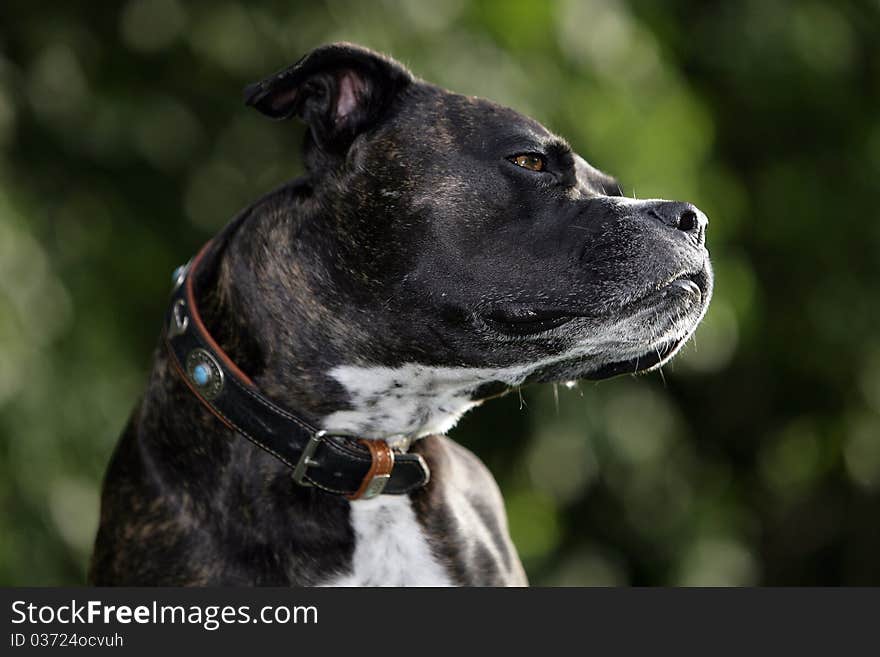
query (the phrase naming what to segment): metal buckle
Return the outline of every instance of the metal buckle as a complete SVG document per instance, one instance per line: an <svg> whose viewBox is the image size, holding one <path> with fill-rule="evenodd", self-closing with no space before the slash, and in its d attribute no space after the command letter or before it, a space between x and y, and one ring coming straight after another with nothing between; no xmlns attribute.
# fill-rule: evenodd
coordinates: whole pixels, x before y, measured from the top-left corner
<svg viewBox="0 0 880 657"><path fill-rule="evenodd" d="M308 467L319 463L311 458L314 454L319 444L329 432L325 430L318 430L308 441L293 471L293 479L298 485L309 487L315 486L305 479ZM373 475L361 495L356 499L370 499L382 494L391 477L390 473ZM394 452L390 453L392 468L394 461Z"/></svg>
<svg viewBox="0 0 880 657"><path fill-rule="evenodd" d="M318 464L311 458L316 450L318 445L326 434L327 430L319 430L310 438L303 451L294 469L293 476L294 481L299 485L309 487L314 486L310 482L306 481L304 477L309 466Z"/></svg>

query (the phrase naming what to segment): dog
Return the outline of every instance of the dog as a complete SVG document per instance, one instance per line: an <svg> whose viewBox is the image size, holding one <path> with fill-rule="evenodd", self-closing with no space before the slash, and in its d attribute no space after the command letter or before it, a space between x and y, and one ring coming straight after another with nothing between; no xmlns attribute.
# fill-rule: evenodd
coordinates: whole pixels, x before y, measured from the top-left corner
<svg viewBox="0 0 880 657"><path fill-rule="evenodd" d="M528 117L484 99L458 95L416 78L401 63L356 45L342 43L318 47L294 65L246 89L246 103L272 119L298 118L308 126L303 149L306 173L245 208L191 263L179 270L147 387L113 454L103 485L101 516L89 577L95 585L514 585L528 582L509 535L502 497L492 476L473 454L444 436L465 412L487 399L526 383L597 379L654 369L672 358L693 333L709 305L713 278L705 242L707 217L691 203L625 198L616 180L592 166L559 137Z"/></svg>

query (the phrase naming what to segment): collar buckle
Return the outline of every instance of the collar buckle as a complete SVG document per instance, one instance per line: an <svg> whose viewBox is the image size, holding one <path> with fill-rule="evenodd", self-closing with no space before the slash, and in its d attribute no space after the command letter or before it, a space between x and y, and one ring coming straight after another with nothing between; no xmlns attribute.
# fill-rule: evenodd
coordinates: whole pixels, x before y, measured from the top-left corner
<svg viewBox="0 0 880 657"><path fill-rule="evenodd" d="M365 475L360 487L355 493L345 496L350 500L362 500L371 499L382 494L391 477L391 472L394 466L395 460L394 453L390 446L384 440L368 440L360 439L359 443L367 448L371 457L371 466ZM319 444L329 433L325 430L319 430L312 435L303 450L293 472L293 479L299 485L307 487L314 485L306 479L308 467L319 464L312 458Z"/></svg>
<svg viewBox="0 0 880 657"><path fill-rule="evenodd" d="M313 485L305 479L306 473L309 466L318 464L312 458L319 444L328 432L325 430L319 430L311 436L302 453L294 469L293 476L294 481L299 485L309 487Z"/></svg>

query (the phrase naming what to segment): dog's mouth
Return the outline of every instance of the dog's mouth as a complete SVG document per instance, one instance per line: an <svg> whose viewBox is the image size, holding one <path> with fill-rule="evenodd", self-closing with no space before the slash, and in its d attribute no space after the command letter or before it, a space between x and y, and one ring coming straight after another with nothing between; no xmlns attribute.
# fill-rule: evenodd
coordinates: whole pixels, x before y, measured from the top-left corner
<svg viewBox="0 0 880 657"><path fill-rule="evenodd" d="M679 274L638 295L616 311L613 320L608 317L599 317L567 308L550 308L521 304L500 305L483 314L482 319L497 334L513 338L552 339L566 334L553 331L580 319L594 326L622 320L640 321L651 326L644 331L645 341L640 349L637 341L616 347L625 357L618 360L611 359L596 367L577 360L544 369L542 379L548 376L556 381L562 372L577 373L573 378L602 379L626 373L634 373L652 369L668 361L691 336L704 312L711 293L711 280L709 270L705 268L700 271Z"/></svg>
<svg viewBox="0 0 880 657"><path fill-rule="evenodd" d="M482 319L497 332L511 337L540 335L569 323L578 318L592 318L590 314L579 312L573 309L548 307L525 304L502 304L494 307L483 315ZM680 274L632 300L617 312L622 315L633 314L645 308L666 305L674 305L676 301L686 301L689 305L700 307L709 291L709 276L705 269L698 272Z"/></svg>
<svg viewBox="0 0 880 657"><path fill-rule="evenodd" d="M651 369L668 361L690 337L690 332L684 336L667 341L656 347L651 349L636 357L605 364L598 368L586 373L581 377L590 380L600 380L623 374L633 374Z"/></svg>
<svg viewBox="0 0 880 657"><path fill-rule="evenodd" d="M662 304L665 299L671 300L675 298L685 299L697 306L701 306L709 291L709 274L705 268L697 272L691 272L679 274L663 283L656 288L638 297L624 308L624 312L641 307L652 306Z"/></svg>
<svg viewBox="0 0 880 657"><path fill-rule="evenodd" d="M683 304L694 314L691 324L684 332L678 332L673 336L645 350L639 355L607 363L596 369L585 374L584 378L595 380L608 378L625 373L631 374L652 369L670 360L691 336L705 311L711 289L708 270L704 269L698 272L678 275L662 285L658 289L639 298L630 304L630 311L636 313L647 308L654 308L666 305L671 309L681 308Z"/></svg>

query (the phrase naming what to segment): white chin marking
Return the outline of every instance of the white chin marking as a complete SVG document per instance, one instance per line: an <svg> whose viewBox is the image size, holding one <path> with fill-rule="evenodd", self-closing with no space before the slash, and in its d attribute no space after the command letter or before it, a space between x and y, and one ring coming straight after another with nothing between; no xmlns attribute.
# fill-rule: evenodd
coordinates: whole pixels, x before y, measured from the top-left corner
<svg viewBox="0 0 880 657"><path fill-rule="evenodd" d="M385 438L399 436L417 438L433 434L443 434L450 430L465 412L480 402L472 400L472 393L482 382L498 380L514 385L528 374L530 367L499 369L433 367L412 363L393 368L381 366L338 366L330 371L330 376L339 382L348 392L351 409L334 412L323 419L323 428L329 431L346 432L369 438Z"/></svg>
<svg viewBox="0 0 880 657"><path fill-rule="evenodd" d="M334 368L328 373L345 388L349 396L350 409L334 412L323 419L322 428L330 432L350 433L364 438L386 439L400 437L414 439L434 434L444 434L452 428L464 413L481 402L473 399L473 393L480 385L496 382L512 387L520 384L538 368L556 361L590 353L590 350L581 345L565 354L528 364L499 368L441 367L409 363L398 367L342 365Z"/></svg>
<svg viewBox="0 0 880 657"><path fill-rule="evenodd" d="M352 434L363 438L392 440L396 438L415 439L434 434L444 434L452 428L464 413L481 402L472 397L477 388L486 383L499 383L512 387L522 384L532 373L547 365L580 358L590 358L592 366L597 369L610 362L629 359L649 351L652 345L660 346L673 337L684 337L688 331L676 326L675 335L645 337L643 341L632 339L645 331L637 318L628 318L605 329L591 340L581 341L563 353L528 363L499 368L446 367L408 363L395 367L377 366L339 365L330 370L329 375L343 386L348 394L349 408L327 415L322 422L322 428L330 433Z"/></svg>

